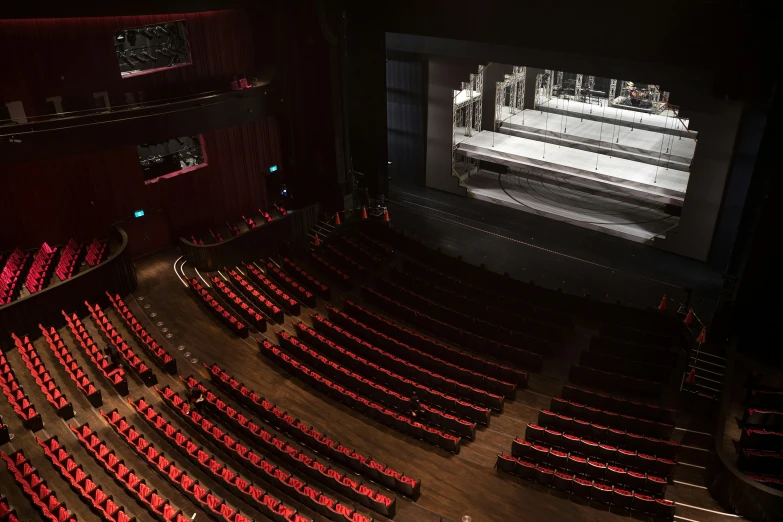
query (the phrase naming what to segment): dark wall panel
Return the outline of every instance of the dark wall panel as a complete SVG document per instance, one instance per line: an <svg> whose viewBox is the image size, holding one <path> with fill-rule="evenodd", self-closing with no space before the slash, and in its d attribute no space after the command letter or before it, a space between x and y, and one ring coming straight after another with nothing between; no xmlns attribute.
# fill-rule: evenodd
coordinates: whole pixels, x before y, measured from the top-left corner
<svg viewBox="0 0 783 522"><path fill-rule="evenodd" d="M420 55L395 53L387 55L386 66L386 92L389 159L392 163L389 173L394 182L423 186L426 162L425 157L426 141L425 137L426 125L426 82L427 62Z"/></svg>
<svg viewBox="0 0 783 522"><path fill-rule="evenodd" d="M125 219L137 209L162 209L173 234L180 234L198 231L229 219L237 219L241 214L266 205L265 175L269 165L280 163L281 157L277 119L269 118L255 122L204 134L208 166L145 186L136 147L123 147L86 154L4 166L4 190L0 192L0 251L18 246L33 247L44 241L62 243L73 237L85 240L106 235L112 223Z"/></svg>

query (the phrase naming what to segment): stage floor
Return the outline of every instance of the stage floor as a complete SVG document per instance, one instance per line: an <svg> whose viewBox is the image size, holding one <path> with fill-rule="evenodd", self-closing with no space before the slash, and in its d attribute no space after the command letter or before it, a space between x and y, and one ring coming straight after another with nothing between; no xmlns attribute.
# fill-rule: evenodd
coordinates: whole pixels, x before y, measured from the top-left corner
<svg viewBox="0 0 783 522"><path fill-rule="evenodd" d="M578 185L568 180L546 175L524 176L501 174L481 170L464 180L470 197L494 203L620 237L637 242L651 242L656 237L665 237L666 233L679 224L679 218L668 213L659 205L630 200L622 195Z"/></svg>
<svg viewBox="0 0 783 522"><path fill-rule="evenodd" d="M600 116L607 122L615 120L621 125L629 125L639 124L656 128L662 131L672 131L688 133L689 120L685 117L681 120L663 115L657 115L610 106L600 106L583 102L553 98L541 104L542 107L558 110L566 110L570 113L588 113L592 110L593 116ZM698 132L690 131L696 137Z"/></svg>
<svg viewBox="0 0 783 522"><path fill-rule="evenodd" d="M590 183L597 187L605 187L609 190L616 190L638 198L681 206L687 187L689 173L616 157L612 157L587 151L489 131L483 131L459 142L458 150L467 156L527 171L544 172L565 177L577 178L586 183Z"/></svg>
<svg viewBox="0 0 783 522"><path fill-rule="evenodd" d="M499 132L504 132L504 127L515 129L526 129L557 138L562 134L563 139L580 139L586 143L599 145L603 148L610 149L617 148L647 154L662 162L669 160L683 162L689 164L695 152L696 142L690 138L682 138L648 130L612 124L603 124L599 121L581 118L581 113L570 110L565 114L553 114L536 110L520 111L512 115L507 107L503 107L502 119ZM594 112L600 109L596 106L592 106ZM613 113L618 111L611 109Z"/></svg>

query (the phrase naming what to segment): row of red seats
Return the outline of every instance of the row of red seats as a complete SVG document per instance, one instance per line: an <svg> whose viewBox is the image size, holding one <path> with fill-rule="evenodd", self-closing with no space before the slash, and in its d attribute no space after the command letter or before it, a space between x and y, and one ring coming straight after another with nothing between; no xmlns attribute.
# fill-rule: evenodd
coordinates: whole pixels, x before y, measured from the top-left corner
<svg viewBox="0 0 783 522"><path fill-rule="evenodd" d="M219 293L223 295L228 304L253 326L260 332L265 332L267 327L266 318L247 303L241 296L237 294L217 275L213 275L211 279L213 286Z"/></svg>
<svg viewBox="0 0 783 522"><path fill-rule="evenodd" d="M5 461L7 469L18 485L33 504L43 520L48 520L52 522L76 522L77 518L69 512L65 504L59 500L55 492L49 488L36 469L24 454L21 449L10 455L0 452L0 457ZM0 520L11 522L18 519L3 498L0 502Z"/></svg>
<svg viewBox="0 0 783 522"><path fill-rule="evenodd" d="M32 431L36 431L43 428L43 422L41 416L31 402L28 397L23 388L19 383L5 355L0 352L0 386L7 398L9 403L23 422L26 428Z"/></svg>
<svg viewBox="0 0 783 522"><path fill-rule="evenodd" d="M181 511L160 495L152 488L132 469L126 467L123 460L116 454L115 450L108 446L88 425L85 424L77 428L72 425L68 425L83 446L111 478L121 485L127 494L147 509L152 516L160 520L179 522L187 520ZM183 473L172 463L168 468L168 473L173 476L178 476ZM166 459L161 454L159 461Z"/></svg>
<svg viewBox="0 0 783 522"><path fill-rule="evenodd" d="M93 240L88 247L85 259L88 264L93 267L98 265L108 257L109 250L108 243L93 239Z"/></svg>
<svg viewBox="0 0 783 522"><path fill-rule="evenodd" d="M197 389L201 391L222 421L241 431L247 439L255 442L278 459L285 461L294 468L312 477L333 490L385 516L393 517L396 510L396 500L352 479L338 470L331 468L311 456L304 453L299 449L284 442L251 421L241 412L225 402L202 385L192 377L182 380L192 390ZM187 417L188 413L181 399L171 391L163 390L175 409ZM292 429L298 420L286 414L283 419ZM333 511L331 507L334 501L315 510L322 512L327 508ZM248 458L245 454L240 456ZM307 502L306 498L301 500Z"/></svg>
<svg viewBox="0 0 783 522"><path fill-rule="evenodd" d="M360 352L367 358L405 375L410 375L414 380L438 390L449 396L461 397L463 401L482 405L495 411L502 412L504 404L503 395L493 393L456 381L407 361L379 347L392 345L397 353L405 353L406 345L379 332L327 305L330 319L335 317L335 324L321 316L313 316L313 325L317 331ZM374 345L364 340L364 338L372 339L378 346ZM344 329L341 325L348 325Z"/></svg>
<svg viewBox="0 0 783 522"><path fill-rule="evenodd" d="M656 405L634 401L607 395L568 384L563 386L561 395L563 399L593 407L626 415L632 415L641 419L645 419L667 424L674 425L674 417L676 410L666 408Z"/></svg>
<svg viewBox="0 0 783 522"><path fill-rule="evenodd" d="M481 302L498 310L513 310L513 313L544 323L558 325L566 332L573 331L575 317L570 314L548 308L543 308L539 305L522 300L518 295L510 297L480 284L474 284L472 278L460 278L423 265L416 261L406 258L401 261L406 272L432 282L445 288L459 289L463 294L477 301Z"/></svg>
<svg viewBox="0 0 783 522"><path fill-rule="evenodd" d="M50 247L45 241L35 255L33 262L27 274L25 282L25 286L31 294L42 290L47 283L51 275L55 259L59 250L55 247Z"/></svg>
<svg viewBox="0 0 783 522"><path fill-rule="evenodd" d="M353 285L353 281L352 277L330 263L315 252L314 251L310 252L310 260L318 267L326 271L327 275L340 283L344 287L347 289L351 289Z"/></svg>
<svg viewBox="0 0 783 522"><path fill-rule="evenodd" d="M128 345L97 303L93 306L85 301L85 304L90 312L93 319L103 334L106 340L111 343L118 351L126 362L126 364L142 381L147 386L151 386L157 382L157 378L150 367L139 357L135 353L130 345Z"/></svg>
<svg viewBox="0 0 783 522"><path fill-rule="evenodd" d="M244 263L247 273L255 282L259 283L264 291L272 300L276 302L292 315L299 315L300 311L300 304L294 299L276 285L263 274L260 269L252 263Z"/></svg>
<svg viewBox="0 0 783 522"><path fill-rule="evenodd" d="M111 362L97 346L92 337L86 330L83 324L76 314L68 314L63 311L61 311L75 339L81 346L95 366L112 385L119 394L124 396L128 394L128 386L124 370Z"/></svg>
<svg viewBox="0 0 783 522"><path fill-rule="evenodd" d="M30 341L28 336L25 336L23 340L18 338L16 334L12 333L12 338L18 351L28 370L33 378L39 386L47 400L55 409L58 415L66 421L74 416L73 406L59 388L51 375L44 365L36 349Z"/></svg>
<svg viewBox="0 0 783 522"><path fill-rule="evenodd" d="M460 287L444 287L392 267L389 273L392 280L403 288L420 295L416 300L431 299L443 305L443 309L433 309L431 315L443 320L450 310L467 315L472 321L477 334L486 335L493 333L502 337L503 342L513 345L526 335L554 342L561 342L565 332L561 326L549 323L545 323L524 315L516 314L513 310L498 308L478 301L469 295L464 294ZM533 349L536 345L528 343L528 349Z"/></svg>
<svg viewBox="0 0 783 522"><path fill-rule="evenodd" d="M774 409L745 408L743 415L742 422L743 425L760 427L760 426L773 427L783 426L783 411Z"/></svg>
<svg viewBox="0 0 783 522"><path fill-rule="evenodd" d="M112 496L107 494L99 484L95 482L89 474L84 471L83 466L74 459L58 441L55 436L46 441L36 437L37 444L42 447L45 454L55 468L66 482L68 482L71 488L104 522L136 522L135 518L127 514L124 507L115 502ZM135 479L135 484L144 483L128 470ZM173 522L185 522L180 519ZM120 462L119 466L125 467Z"/></svg>
<svg viewBox="0 0 783 522"><path fill-rule="evenodd" d="M513 399L518 386L524 388L527 384L527 373L522 371L462 352L391 321L351 301L346 298L342 312L328 306L329 319L341 326L370 339L378 345L405 359L462 382L469 386L502 396Z"/></svg>
<svg viewBox="0 0 783 522"><path fill-rule="evenodd" d="M616 429L636 433L642 435L667 439L671 438L675 425L648 420L597 408L559 398L553 397L550 402L550 410L556 414L563 415Z"/></svg>
<svg viewBox="0 0 783 522"><path fill-rule="evenodd" d="M416 499L420 494L421 481L405 475L337 442L291 416L231 377L216 364L210 366L204 364L210 375L212 382L249 408L267 423L328 458L344 465L365 477L403 495ZM185 384L192 388L196 383L192 376L184 380Z"/></svg>
<svg viewBox="0 0 783 522"><path fill-rule="evenodd" d="M783 390L771 389L762 389L751 387L749 387L746 394L745 403L745 407L776 409L783 410Z"/></svg>
<svg viewBox="0 0 783 522"><path fill-rule="evenodd" d="M137 319L119 295L113 297L107 292L108 297L118 315L122 318L126 325L136 338L139 344L157 364L170 374L177 374L177 369L176 360L152 337Z"/></svg>
<svg viewBox="0 0 783 522"><path fill-rule="evenodd" d="M392 250L391 248L381 243L376 239L361 231L358 231L358 238L371 248L373 248L379 255L383 256L387 256L391 254Z"/></svg>
<svg viewBox="0 0 783 522"><path fill-rule="evenodd" d="M642 515L652 515L666 519L673 519L676 508L675 502L664 499L657 499L645 494L634 492L589 479L582 478L566 472L555 470L546 466L504 454L500 454L495 466L501 471L516 474L523 478L535 481L543 485L548 486L567 494L571 494L603 504L610 504L618 508L635 511Z"/></svg>
<svg viewBox="0 0 783 522"><path fill-rule="evenodd" d="M535 371L540 371L543 361L541 354L528 351L473 334L424 314L366 286L361 288L364 298L370 303L409 322L446 338L458 344L520 365Z"/></svg>
<svg viewBox="0 0 783 522"><path fill-rule="evenodd" d="M205 437L216 445L226 456L241 463L250 470L258 474L279 490L285 492L295 499L336 522L353 521L370 522L371 518L354 510L331 496L326 495L310 486L298 477L275 465L262 457L251 449L238 442L212 422L195 412L191 412L186 402L168 387L159 391L167 402ZM318 476L320 472L314 461L283 441L276 438L236 412L231 410L213 395L207 399L218 415L224 420L228 418L232 426L241 428L266 453L271 453L294 468ZM354 488L342 491L348 498L359 501L385 515L393 516L396 505L395 500L384 497L389 503L391 514L387 506L374 496L371 489L356 484ZM349 488L348 483L357 484L347 477L340 484ZM184 451L189 451L181 445L178 446ZM378 505L368 505L370 500ZM152 408L147 407L147 413Z"/></svg>
<svg viewBox="0 0 783 522"><path fill-rule="evenodd" d="M639 435L580 420L576 420L563 416L559 416L545 410L540 410L538 424L528 424L527 431L530 440L541 440L551 445L563 448L567 451L579 451L594 452L596 457L601 442L611 448L621 448L630 459L635 459L637 451L644 455L647 461L653 461L658 457L670 460L676 460L682 446L677 442ZM585 448L589 445L593 450Z"/></svg>
<svg viewBox="0 0 783 522"><path fill-rule="evenodd" d="M564 434L560 439L553 437L552 430L547 430L542 434L540 427L536 425L527 425L525 441L516 437L512 445L514 456L522 456L531 457L543 455L551 450L567 456L570 455L584 459L598 460L631 471L645 473L651 473L656 477L672 477L676 465L675 461L661 457L657 457L632 450L612 446L607 443L600 443L568 434ZM655 482L660 483L661 479L655 478ZM532 460L541 460L539 457ZM573 464L578 465L578 460Z"/></svg>
<svg viewBox="0 0 783 522"><path fill-rule="evenodd" d="M226 220L226 224L233 236L237 236L241 234L239 227L235 224L230 223L232 222L227 221Z"/></svg>
<svg viewBox="0 0 783 522"><path fill-rule="evenodd" d="M779 474L783 467L783 452L779 451L773 451L746 449L741 449L738 458L737 467L741 470L762 473Z"/></svg>
<svg viewBox="0 0 783 522"><path fill-rule="evenodd" d="M371 379L366 378L341 365L334 360L321 354L299 339L290 335L284 331L277 331L281 346L291 350L293 356L309 365L350 389L355 390L375 401L385 404L404 414L409 414L411 401L409 397L386 387ZM432 424L452 433L475 441L476 423L439 410L421 401L419 414L424 424Z"/></svg>
<svg viewBox="0 0 783 522"><path fill-rule="evenodd" d="M489 426L491 409L468 402L405 377L371 361L339 345L317 332L320 331L329 333L350 348L358 348L363 355L367 353L389 355L351 334L333 325L321 316L311 315L314 324L319 330L315 330L303 323L295 324L296 334L311 346L326 351L339 362L347 365L352 369L387 386L407 395L415 392L424 402L435 405L460 417Z"/></svg>
<svg viewBox="0 0 783 522"><path fill-rule="evenodd" d="M651 475L645 469L627 467L620 463L610 460L598 460L592 456L562 451L552 447L516 438L512 444L512 456L540 464L545 464L558 470L594 480L606 481L614 486L626 488L636 492L648 494L657 497L663 497L667 486L666 475Z"/></svg>
<svg viewBox="0 0 783 522"><path fill-rule="evenodd" d="M271 301L248 281L237 270L233 269L228 272L235 285L246 297L250 298L253 304L257 307L269 318L273 321L279 323L284 323L284 314L283 310Z"/></svg>
<svg viewBox="0 0 783 522"><path fill-rule="evenodd" d="M330 241L325 247L329 252L337 260L336 262L346 270L354 273L360 275L366 274L366 267L359 263L336 247Z"/></svg>
<svg viewBox="0 0 783 522"><path fill-rule="evenodd" d="M591 351L582 351L580 355L579 364L586 367L617 373L635 378L664 383L668 382L670 377L671 368L659 364L637 361L623 355L618 356L608 355L590 350Z"/></svg>
<svg viewBox="0 0 783 522"><path fill-rule="evenodd" d="M613 372L604 371L575 364L572 364L569 374L569 380L577 384L596 387L618 393L627 393L640 396L651 397L660 397L664 388L664 384L628 376Z"/></svg>
<svg viewBox="0 0 783 522"><path fill-rule="evenodd" d="M16 510L11 507L6 497L0 494L0 522L19 522L19 519L16 513ZM62 522L67 522L68 518L67 520Z"/></svg>
<svg viewBox="0 0 783 522"><path fill-rule="evenodd" d="M244 215L242 215L242 219L244 220L250 230L256 228L256 224L254 220L252 218L248 218Z"/></svg>
<svg viewBox="0 0 783 522"><path fill-rule="evenodd" d="M53 353L71 379L88 400L92 406L97 407L102 406L102 397L101 390L96 387L72 355L57 331L54 327L46 328L39 324L39 328Z"/></svg>
<svg viewBox="0 0 783 522"><path fill-rule="evenodd" d="M659 333L659 331L650 331L653 329L640 329L622 324L603 323L600 328L599 333L600 336L607 337L650 348L670 350L674 347L674 339L671 334Z"/></svg>
<svg viewBox="0 0 783 522"><path fill-rule="evenodd" d="M762 475L750 473L744 474L749 478L760 483L761 484L771 488L783 491L783 478L772 476L766 475Z"/></svg>
<svg viewBox="0 0 783 522"><path fill-rule="evenodd" d="M137 402L129 401L141 415L143 419L173 446L215 480L238 497L261 512L275 520L297 522L311 522L309 518L297 513L295 509L271 496L261 488L235 473L219 462L202 447L194 443L192 439L170 423L140 398ZM175 487L187 495L200 499L206 495L207 490L196 482L194 486L191 479L186 476L182 480L174 483ZM252 462L266 462L259 457L234 441L238 454L243 447L246 455L252 455L256 457ZM118 419L119 415L116 410L108 416L112 419ZM186 417L188 421L192 421L191 417ZM198 412L193 415L199 417ZM255 472L257 469L250 468Z"/></svg>
<svg viewBox="0 0 783 522"><path fill-rule="evenodd" d="M376 285L378 292L411 308L420 311L439 323L444 323L459 330L461 340L471 346L481 347L492 341L503 344L540 356L551 353L553 348L551 342L546 339L513 329L502 327L492 322L479 318L480 310L474 310L469 313L462 313L453 308L431 300L418 292L418 287L413 285L414 290L383 278L376 278Z"/></svg>
<svg viewBox="0 0 783 522"><path fill-rule="evenodd" d="M71 238L63 250L55 270L56 274L61 281L64 281L72 277L77 267L77 263L78 263L84 250L84 245L75 241Z"/></svg>
<svg viewBox="0 0 783 522"><path fill-rule="evenodd" d="M661 348L639 345L608 337L604 337L599 335L595 335L591 337L589 349L593 352L616 357L621 357L646 363L665 366L672 369L677 363L679 356L679 352Z"/></svg>
<svg viewBox="0 0 783 522"><path fill-rule="evenodd" d="M739 443L742 448L747 448L772 451L783 451L783 430L777 430L758 428L746 428L742 430Z"/></svg>
<svg viewBox="0 0 783 522"><path fill-rule="evenodd" d="M33 254L24 252L17 247L8 257L0 275L0 305L9 303L16 298L21 287L22 277Z"/></svg>
<svg viewBox="0 0 783 522"><path fill-rule="evenodd" d="M201 284L195 277L190 280L190 287L216 317L222 321L228 328L241 338L246 338L248 335L248 328L230 312L223 307Z"/></svg>
<svg viewBox="0 0 783 522"><path fill-rule="evenodd" d="M266 274L290 291L296 298L307 306L311 307L315 307L316 303L316 299L315 295L301 285L295 280L289 276L275 264L271 261L267 261L266 266Z"/></svg>
<svg viewBox="0 0 783 522"><path fill-rule="evenodd" d="M354 255L363 259L365 263L369 263L377 267L380 263L380 257L371 252L352 238L341 234L336 234L330 237L330 241L335 241L340 243L342 247L348 250Z"/></svg>
<svg viewBox="0 0 783 522"><path fill-rule="evenodd" d="M331 292L329 287L316 279L287 257L282 257L281 263L285 269L299 279L302 284L324 300L329 300L331 297Z"/></svg>
<svg viewBox="0 0 783 522"><path fill-rule="evenodd" d="M427 426L405 415L401 415L375 402L346 390L320 374L295 360L268 341L257 339L261 353L279 365L325 393L381 423L417 438L452 452L458 455L461 444L461 438L433 427Z"/></svg>
<svg viewBox="0 0 783 522"><path fill-rule="evenodd" d="M111 427L134 452L143 461L161 477L202 510L217 520L229 522L252 522L252 519L242 514L210 490L203 486L186 471L172 461L145 439L143 435L127 422L116 409L107 414L101 409L101 414ZM306 519L296 522L312 522ZM181 522L178 515L175 522ZM120 463L123 468L123 473L127 469ZM157 492L151 494L157 496Z"/></svg>

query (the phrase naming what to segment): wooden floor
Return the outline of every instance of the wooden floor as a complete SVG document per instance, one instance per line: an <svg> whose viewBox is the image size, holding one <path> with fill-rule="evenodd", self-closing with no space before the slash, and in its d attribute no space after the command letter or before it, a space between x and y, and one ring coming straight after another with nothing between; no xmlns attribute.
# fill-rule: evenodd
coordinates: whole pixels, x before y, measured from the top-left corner
<svg viewBox="0 0 783 522"><path fill-rule="evenodd" d="M542 373L532 375L528 389L518 392L516 399L507 403L503 414L493 416L489 428L479 428L475 441L465 443L459 455L454 455L387 428L322 395L261 357L252 338L244 341L232 335L194 299L172 269L179 252L172 247L136 262L139 286L136 293L125 301L146 327L177 360L180 376L196 375L207 380L202 364L216 362L233 376L297 418L349 446L422 481L422 495L415 503L397 494L397 522L457 522L469 514L475 522L616 520L621 515L565 497L555 491L494 470L497 453L510 451L512 437L523 434L527 423L537 418L539 408L548 407L551 396L559 396L571 363L575 361L592 333L591 325L579 325L557 356L546 359ZM56 434L83 467L139 521L153 519L110 479L85 451L63 421L58 419L23 365L17 351L4 346L13 369L44 418L44 430L35 434L24 429L5 399L0 399L0 413L16 437L1 448L6 454L22 447L48 482L79 520L99 520L59 477L36 444L34 437L46 438ZM685 448L680 462L674 475L678 483L670 484L665 496L679 503L677 517L702 522L729 519L704 488L703 468L708 459L709 438L689 431L677 431L675 437L694 449ZM156 475L112 432L64 373L42 338L34 341L48 369L74 405L77 414L70 424L89 423L122 458L175 506L203 521L208 516ZM124 399L113 393L74 344L64 328L60 333L89 374L103 388L104 412L116 408L162 451L232 505L257 520L268 519L226 491L193 466L141 421ZM0 488L20 514L20 520L37 520L37 515L3 467L0 471ZM130 398L142 397L155 406L160 402L154 391L129 376ZM166 375L139 351L149 366L155 369L160 385L184 390L176 376ZM107 313L129 344L136 345L114 311ZM682 428L700 429L699 420L683 415ZM185 427L162 405L160 411L177 426ZM276 343L274 332L280 325L270 325L265 336ZM291 332L294 318L287 316L283 328ZM301 509L298 503L272 490L273 494ZM100 337L89 319L85 321L98 342ZM316 520L326 520L304 508L301 510ZM300 318L309 323L308 309L304 307ZM342 295L336 295L331 302L339 306ZM317 311L324 313L323 301L319 300ZM374 515L375 520L386 520L383 516ZM196 273L186 266L188 276ZM85 318L86 309L77 311Z"/></svg>

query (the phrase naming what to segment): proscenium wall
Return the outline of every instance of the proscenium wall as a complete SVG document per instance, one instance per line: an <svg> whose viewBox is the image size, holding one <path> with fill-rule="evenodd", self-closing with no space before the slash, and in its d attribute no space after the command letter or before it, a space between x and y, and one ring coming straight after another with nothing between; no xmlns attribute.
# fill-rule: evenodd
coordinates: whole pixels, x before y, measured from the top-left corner
<svg viewBox="0 0 783 522"><path fill-rule="evenodd" d="M0 193L0 251L18 247L31 248L46 241L52 244L63 244L70 238L88 240L94 237L106 237L112 223L125 219L138 209L161 209L173 234L184 235L202 232L209 228L266 206L266 174L269 165L281 163L282 156L277 118L269 118L204 134L208 166L145 186L136 147L122 147L85 154L53 158L35 162L2 165L4 189Z"/></svg>

